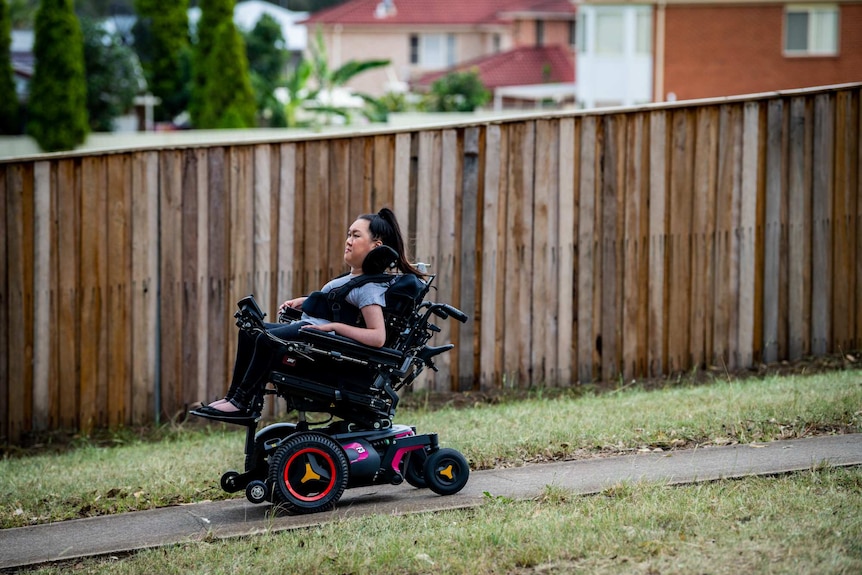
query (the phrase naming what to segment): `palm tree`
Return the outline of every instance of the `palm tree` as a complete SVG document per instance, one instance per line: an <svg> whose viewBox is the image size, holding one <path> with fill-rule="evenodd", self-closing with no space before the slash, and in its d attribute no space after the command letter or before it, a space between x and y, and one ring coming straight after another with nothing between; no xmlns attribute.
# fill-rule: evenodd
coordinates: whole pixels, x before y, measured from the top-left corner
<svg viewBox="0 0 862 575"><path fill-rule="evenodd" d="M339 106L332 103L332 96L336 88L344 87L352 78L371 69L384 67L390 65L390 60L351 60L333 71L329 67L326 49L321 30L318 26L316 33L315 42L311 43L309 47L311 55L311 66L317 86L315 97L309 98L304 108L324 114L327 126L331 124L333 116L342 116L348 124L351 118L350 108L343 106ZM387 109L384 103L370 95L363 93L354 93L366 103L361 112L370 122L385 122L388 117ZM330 102L321 102L320 98L325 95Z"/></svg>

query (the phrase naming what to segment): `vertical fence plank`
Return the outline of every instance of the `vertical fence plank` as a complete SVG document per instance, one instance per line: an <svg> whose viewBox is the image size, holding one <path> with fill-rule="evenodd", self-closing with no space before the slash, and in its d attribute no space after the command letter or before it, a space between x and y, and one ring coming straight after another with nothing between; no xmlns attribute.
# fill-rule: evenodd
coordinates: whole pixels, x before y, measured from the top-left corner
<svg viewBox="0 0 862 575"><path fill-rule="evenodd" d="M194 284L197 296L195 321L187 322L197 330L199 344L195 355L197 380L188 384L193 390L194 400L208 403L219 394L220 389L210 390L211 380L209 376L210 354L209 335L219 326L211 325L211 307L209 283L210 278L209 255L209 185L207 153L205 149L198 149L193 151L195 171L194 188L188 192L194 195L197 208L193 215L196 232L193 247L196 264L196 274L188 279Z"/></svg>
<svg viewBox="0 0 862 575"><path fill-rule="evenodd" d="M200 309L202 296L199 287L201 264L198 258L200 247L199 237L204 234L198 227L200 219L198 214L201 210L198 180L199 172L197 155L195 149L185 149L179 157L182 187L180 194L180 225L182 232L180 242L181 263L178 289L182 295L183 310ZM201 349L206 343L205 332L199 331L196 322L182 320L177 328L180 334L181 348L180 353L181 361L179 391L180 402L176 410L186 411L189 406L201 401L206 401L206 396L200 394L201 381L206 377L199 372Z"/></svg>
<svg viewBox="0 0 862 575"><path fill-rule="evenodd" d="M80 211L81 189L79 163L75 160L62 160L56 166L56 185L54 189L57 213L57 231L55 236L57 257L57 277L58 289L55 327L57 342L56 355L58 399L57 423L62 428L72 429L78 427L79 372L80 368L79 303L81 279L80 260L81 215ZM152 415L148 412L145 419Z"/></svg>
<svg viewBox="0 0 862 575"><path fill-rule="evenodd" d="M862 349L862 90L858 89L855 91L856 131L857 136L856 143L857 148L856 163L856 186L855 190L856 198L856 209L853 222L853 226L856 236L856 255L855 265L856 287L855 302L856 308L855 343L853 348L857 350Z"/></svg>
<svg viewBox="0 0 862 575"><path fill-rule="evenodd" d="M329 158L329 186L330 190L329 231L332 246L331 253L333 261L329 268L329 276L325 281L342 273L345 269L343 258L344 240L349 226L360 213L348 213L348 202L350 182L349 166L350 162L350 144L348 140L331 140Z"/></svg>
<svg viewBox="0 0 862 575"><path fill-rule="evenodd" d="M393 182L393 194L392 207L401 228L404 239L411 237L411 230L409 226L410 218L410 190L411 142L412 138L411 133L406 132L395 135Z"/></svg>
<svg viewBox="0 0 862 575"><path fill-rule="evenodd" d="M6 174L6 216L5 225L7 236L6 248L8 304L7 316L9 328L7 343L8 356L7 421L8 437L11 442L17 442L24 433L32 429L33 370L32 364L33 352L33 267L34 230L33 166L27 164L10 167Z"/></svg>
<svg viewBox="0 0 862 575"><path fill-rule="evenodd" d="M507 210L507 228L512 242L506 252L506 270L505 301L506 309L510 310L510 320L507 324L504 345L504 367L507 381L510 377L514 386L525 386L529 384L531 373L530 359L531 355L532 293L532 281L530 276L533 271L532 240L533 163L534 151L535 124L531 122L519 122L512 127L509 145L509 152L514 161L508 163ZM517 314L511 314L511 310L518 310Z"/></svg>
<svg viewBox="0 0 862 575"><path fill-rule="evenodd" d="M574 328L575 321L576 282L575 255L577 231L576 226L575 173L579 149L574 117L559 119L559 157L558 161L559 207L556 215L559 234L559 273L557 277L558 307L557 313L558 333L556 356L557 386L569 386L576 380L574 376L577 356L576 340Z"/></svg>
<svg viewBox="0 0 862 575"><path fill-rule="evenodd" d="M690 348L692 303L691 299L692 261L690 238L692 233L693 185L693 171L695 134L693 122L694 118L690 110L684 109L672 113L672 149L669 187L670 201L669 221L670 243L668 255L669 276L668 285L669 304L668 315L668 370L675 373L691 366Z"/></svg>
<svg viewBox="0 0 862 575"><path fill-rule="evenodd" d="M6 445L10 443L9 428L9 419L13 408L9 400L9 338L11 327L9 316L9 290L7 286L9 267L9 260L7 252L7 246L12 239L11 234L12 230L7 219L7 206L10 201L11 191L7 189L7 176L14 168L5 164L0 164L0 222L3 226L0 230L0 400L0 445Z"/></svg>
<svg viewBox="0 0 862 575"><path fill-rule="evenodd" d="M100 424L106 400L102 395L107 385L106 360L106 327L103 312L105 308L106 244L105 234L106 208L105 157L84 158L82 163L81 254L81 275L82 283L81 306L81 382L80 423L84 430L90 430Z"/></svg>
<svg viewBox="0 0 862 575"><path fill-rule="evenodd" d="M296 264L294 256L296 239L294 223L296 219L296 144L284 144L279 147L280 161L280 173L278 191L278 222L277 259L278 287L276 297L277 303L299 296L299 289L295 286Z"/></svg>
<svg viewBox="0 0 862 575"><path fill-rule="evenodd" d="M581 170L578 184L580 200L578 214L578 295L577 308L578 360L577 373L579 382L591 382L597 375L595 368L596 362L596 349L593 306L594 280L598 271L595 262L596 245L595 241L596 219L596 174L597 122L595 116L586 116L581 123Z"/></svg>
<svg viewBox="0 0 862 575"><path fill-rule="evenodd" d="M394 198L393 179L394 169L395 137L390 135L379 135L374 137L374 169L372 207L374 213L383 207L392 207Z"/></svg>
<svg viewBox="0 0 862 575"><path fill-rule="evenodd" d="M713 241L715 233L715 186L716 186L718 127L716 108L702 108L697 112L696 136L694 166L694 178L692 220L692 280L691 313L689 353L692 359L693 366L702 366L711 359L712 340L713 278Z"/></svg>
<svg viewBox="0 0 862 575"><path fill-rule="evenodd" d="M131 163L128 155L118 155L109 157L107 175L107 298L106 304L108 316L107 329L108 358L107 423L113 428L130 422L131 410L131 373L129 369L132 355L130 323L131 297L131 250L130 246L131 230Z"/></svg>
<svg viewBox="0 0 862 575"><path fill-rule="evenodd" d="M253 227L254 247L253 292L268 316L268 321L275 321L277 306L271 291L272 250L271 201L272 194L271 185L271 173L272 165L270 149L269 145L258 145L253 147L252 153L253 157Z"/></svg>
<svg viewBox="0 0 862 575"><path fill-rule="evenodd" d="M208 290L207 298L210 302L209 319L211 330L208 336L209 376L210 384L206 398L221 397L226 393L235 355L236 329L233 320L232 302L229 294L230 262L229 258L231 198L230 185L230 167L228 163L228 154L225 148L219 147L209 150L207 157L207 172L209 201L207 205L208 213L207 224L208 245L207 266L209 271Z"/></svg>
<svg viewBox="0 0 862 575"><path fill-rule="evenodd" d="M505 249L505 235L500 235L498 222L503 212L500 190L500 174L503 164L501 136L501 129L498 124L489 125L485 133L485 166L482 190L482 272L479 280L481 284L481 296L476 320L479 324L480 368L480 388L489 389L498 386L497 375L498 340L497 336L497 316L501 301L497 296L501 281L502 259Z"/></svg>
<svg viewBox="0 0 862 575"><path fill-rule="evenodd" d="M437 238L440 222L441 156L441 132L437 130L423 133L420 137L418 162L416 212L416 256L419 261L429 264L431 274L439 274L441 263ZM442 379L434 374L428 374L414 387L436 391L443 389ZM439 287L444 278L438 277L436 283Z"/></svg>
<svg viewBox="0 0 862 575"><path fill-rule="evenodd" d="M477 325L477 291L479 287L478 268L480 256L477 252L480 223L479 187L481 172L479 159L480 155L480 130L476 126L464 130L461 194L460 246L459 293L458 298L459 306L469 317L468 321L459 327L458 364L457 390L462 391L472 390L478 381L478 363L480 354Z"/></svg>
<svg viewBox="0 0 862 575"><path fill-rule="evenodd" d="M755 358L755 347L757 340L757 262L758 258L757 249L758 205L760 188L759 173L762 156L760 130L760 122L761 108L759 103L754 102L745 104L744 114L743 149L740 222L739 234L740 246L738 263L739 269L739 307L736 315L739 319L738 340L739 364L745 366L750 366Z"/></svg>
<svg viewBox="0 0 862 575"><path fill-rule="evenodd" d="M52 271L50 267L52 234L51 175L50 162L40 161L34 164L33 192L34 196L33 250L33 296L34 300L33 331L33 404L32 425L34 430L45 430L49 428L50 418L50 377L49 364L52 355L50 334L52 330L51 305Z"/></svg>
<svg viewBox="0 0 862 575"><path fill-rule="evenodd" d="M556 354L558 301L556 288L557 282L557 230L558 222L555 216L557 209L559 168L557 164L559 157L558 125L555 121L539 120L536 124L535 140L540 143L535 149L535 163L532 229L533 235L533 264L531 292L532 318L531 339L533 343L530 356L533 383L544 386L556 385Z"/></svg>
<svg viewBox="0 0 862 575"><path fill-rule="evenodd" d="M648 252L646 248L648 241L648 181L643 170L648 162L645 130L647 115L639 114L630 119L626 128L624 191L624 224L622 232L624 251L622 268L623 276L623 295L621 328L622 334L622 371L626 380L647 375L648 317Z"/></svg>
<svg viewBox="0 0 862 575"><path fill-rule="evenodd" d="M790 105L788 158L788 320L788 359L797 360L810 352L811 318L811 175L813 120L807 98L798 97L792 99Z"/></svg>
<svg viewBox="0 0 862 575"><path fill-rule="evenodd" d="M183 196L182 151L169 150L160 152L159 185L159 206L160 286L159 290L160 384L160 414L171 420L183 410L183 344L182 339L183 265L183 219L182 206Z"/></svg>
<svg viewBox="0 0 862 575"><path fill-rule="evenodd" d="M857 199L855 159L858 158L858 122L852 93L847 91L837 92L835 104L835 144L833 220L833 281L832 288L833 310L833 329L832 333L833 351L844 353L853 349L855 325L855 307L856 277L854 263L857 257L855 237L852 220L855 215Z"/></svg>
<svg viewBox="0 0 862 575"><path fill-rule="evenodd" d="M625 132L625 118L607 116L603 119L604 129L604 136L600 150L602 155L601 182L599 193L601 197L601 208L598 216L601 222L600 244L601 248L601 265L600 269L601 287L597 292L600 299L600 333L602 338L601 359L601 378L606 381L618 379L620 373L622 344L622 331L620 327L623 288L621 277L622 271L621 238L623 234L624 203L622 202L625 185L623 180L625 156L624 150Z"/></svg>
<svg viewBox="0 0 862 575"><path fill-rule="evenodd" d="M442 131L441 138L440 162L439 212L438 223L436 228L438 273L436 300L458 304L454 298L457 287L454 283L458 223L456 209L456 195L458 195L459 149L456 130L447 129ZM457 363L452 361L452 354L448 353L437 357L436 362L439 372L435 374L435 380L439 381L437 389L443 391L451 391L457 389ZM440 321L440 331L437 337L438 342L447 343L453 340L455 321Z"/></svg>
<svg viewBox="0 0 862 575"><path fill-rule="evenodd" d="M667 334L666 315L667 302L666 280L667 236L667 204L668 200L667 187L668 143L667 122L668 112L657 111L650 114L649 163L649 242L649 331L648 353L649 363L649 375L654 376L664 373L667 366Z"/></svg>
<svg viewBox="0 0 862 575"><path fill-rule="evenodd" d="M721 106L719 136L720 140L716 208L716 270L713 351L713 361L731 369L737 367L737 326L736 313L738 309L738 267L734 265L739 244L737 230L740 214L741 159L742 149L742 108L737 105Z"/></svg>
<svg viewBox="0 0 862 575"><path fill-rule="evenodd" d="M834 103L831 94L815 96L814 109L814 130L812 172L812 318L811 351L816 355L823 355L832 351L832 292L833 254L832 247L833 183L832 175L834 156Z"/></svg>
<svg viewBox="0 0 862 575"><path fill-rule="evenodd" d="M158 273L158 154L154 152L145 152L132 155L133 167L131 189L132 213L132 309L131 320L133 328L131 336L134 352L132 358L132 400L131 415L133 425L139 425L152 420L156 417L154 392L157 381L158 332L157 311ZM218 338L221 330L211 330L210 336Z"/></svg>
<svg viewBox="0 0 862 575"><path fill-rule="evenodd" d="M780 291L782 240L781 212L783 191L786 187L783 144L784 140L784 112L783 101L776 100L768 103L767 110L766 157L766 208L764 254L763 329L763 362L775 362L779 356L779 327L780 307L783 296Z"/></svg>

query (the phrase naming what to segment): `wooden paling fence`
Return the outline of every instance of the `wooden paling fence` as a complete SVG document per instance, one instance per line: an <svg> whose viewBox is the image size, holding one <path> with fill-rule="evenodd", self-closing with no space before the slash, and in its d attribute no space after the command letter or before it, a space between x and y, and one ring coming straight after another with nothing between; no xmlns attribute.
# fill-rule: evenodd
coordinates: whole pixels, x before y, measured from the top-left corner
<svg viewBox="0 0 862 575"><path fill-rule="evenodd" d="M570 386L579 382L664 375L705 365L733 368L862 348L862 166L860 84L739 98L564 114L530 115L482 123L266 141L87 154L58 154L0 161L0 399L0 435L12 445L31 431L145 424L183 416L189 404L222 396L231 378L235 340L234 303L252 292L272 317L283 299L311 291L345 270L341 258L346 229L356 215L391 205L404 225L413 258L427 263L437 276L433 299L452 303L472 316L468 323L442 322L436 341L457 344L416 387L439 391L537 385Z"/></svg>

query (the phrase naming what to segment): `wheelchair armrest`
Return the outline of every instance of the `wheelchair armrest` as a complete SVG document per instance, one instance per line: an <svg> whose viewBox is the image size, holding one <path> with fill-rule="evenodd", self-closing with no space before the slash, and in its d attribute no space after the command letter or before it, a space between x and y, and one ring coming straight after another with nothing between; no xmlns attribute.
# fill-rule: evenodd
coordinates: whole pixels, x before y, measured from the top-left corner
<svg viewBox="0 0 862 575"><path fill-rule="evenodd" d="M317 330L300 330L300 339L327 353L333 358L338 359L339 355L392 367L400 367L404 358L402 353L394 349L382 347L378 348L364 345L350 338Z"/></svg>

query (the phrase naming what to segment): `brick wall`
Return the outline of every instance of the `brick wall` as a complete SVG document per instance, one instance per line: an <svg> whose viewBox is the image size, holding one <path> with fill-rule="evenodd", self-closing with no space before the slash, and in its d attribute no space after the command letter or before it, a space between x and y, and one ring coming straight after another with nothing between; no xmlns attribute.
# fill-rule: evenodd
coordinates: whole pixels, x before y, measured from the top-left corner
<svg viewBox="0 0 862 575"><path fill-rule="evenodd" d="M783 31L784 5L764 6L668 6L666 13L665 72L664 97L673 92L678 100L753 93L851 82L862 80L862 3L853 5L843 4L840 8L839 52L837 56L823 57L786 57L783 53Z"/></svg>

